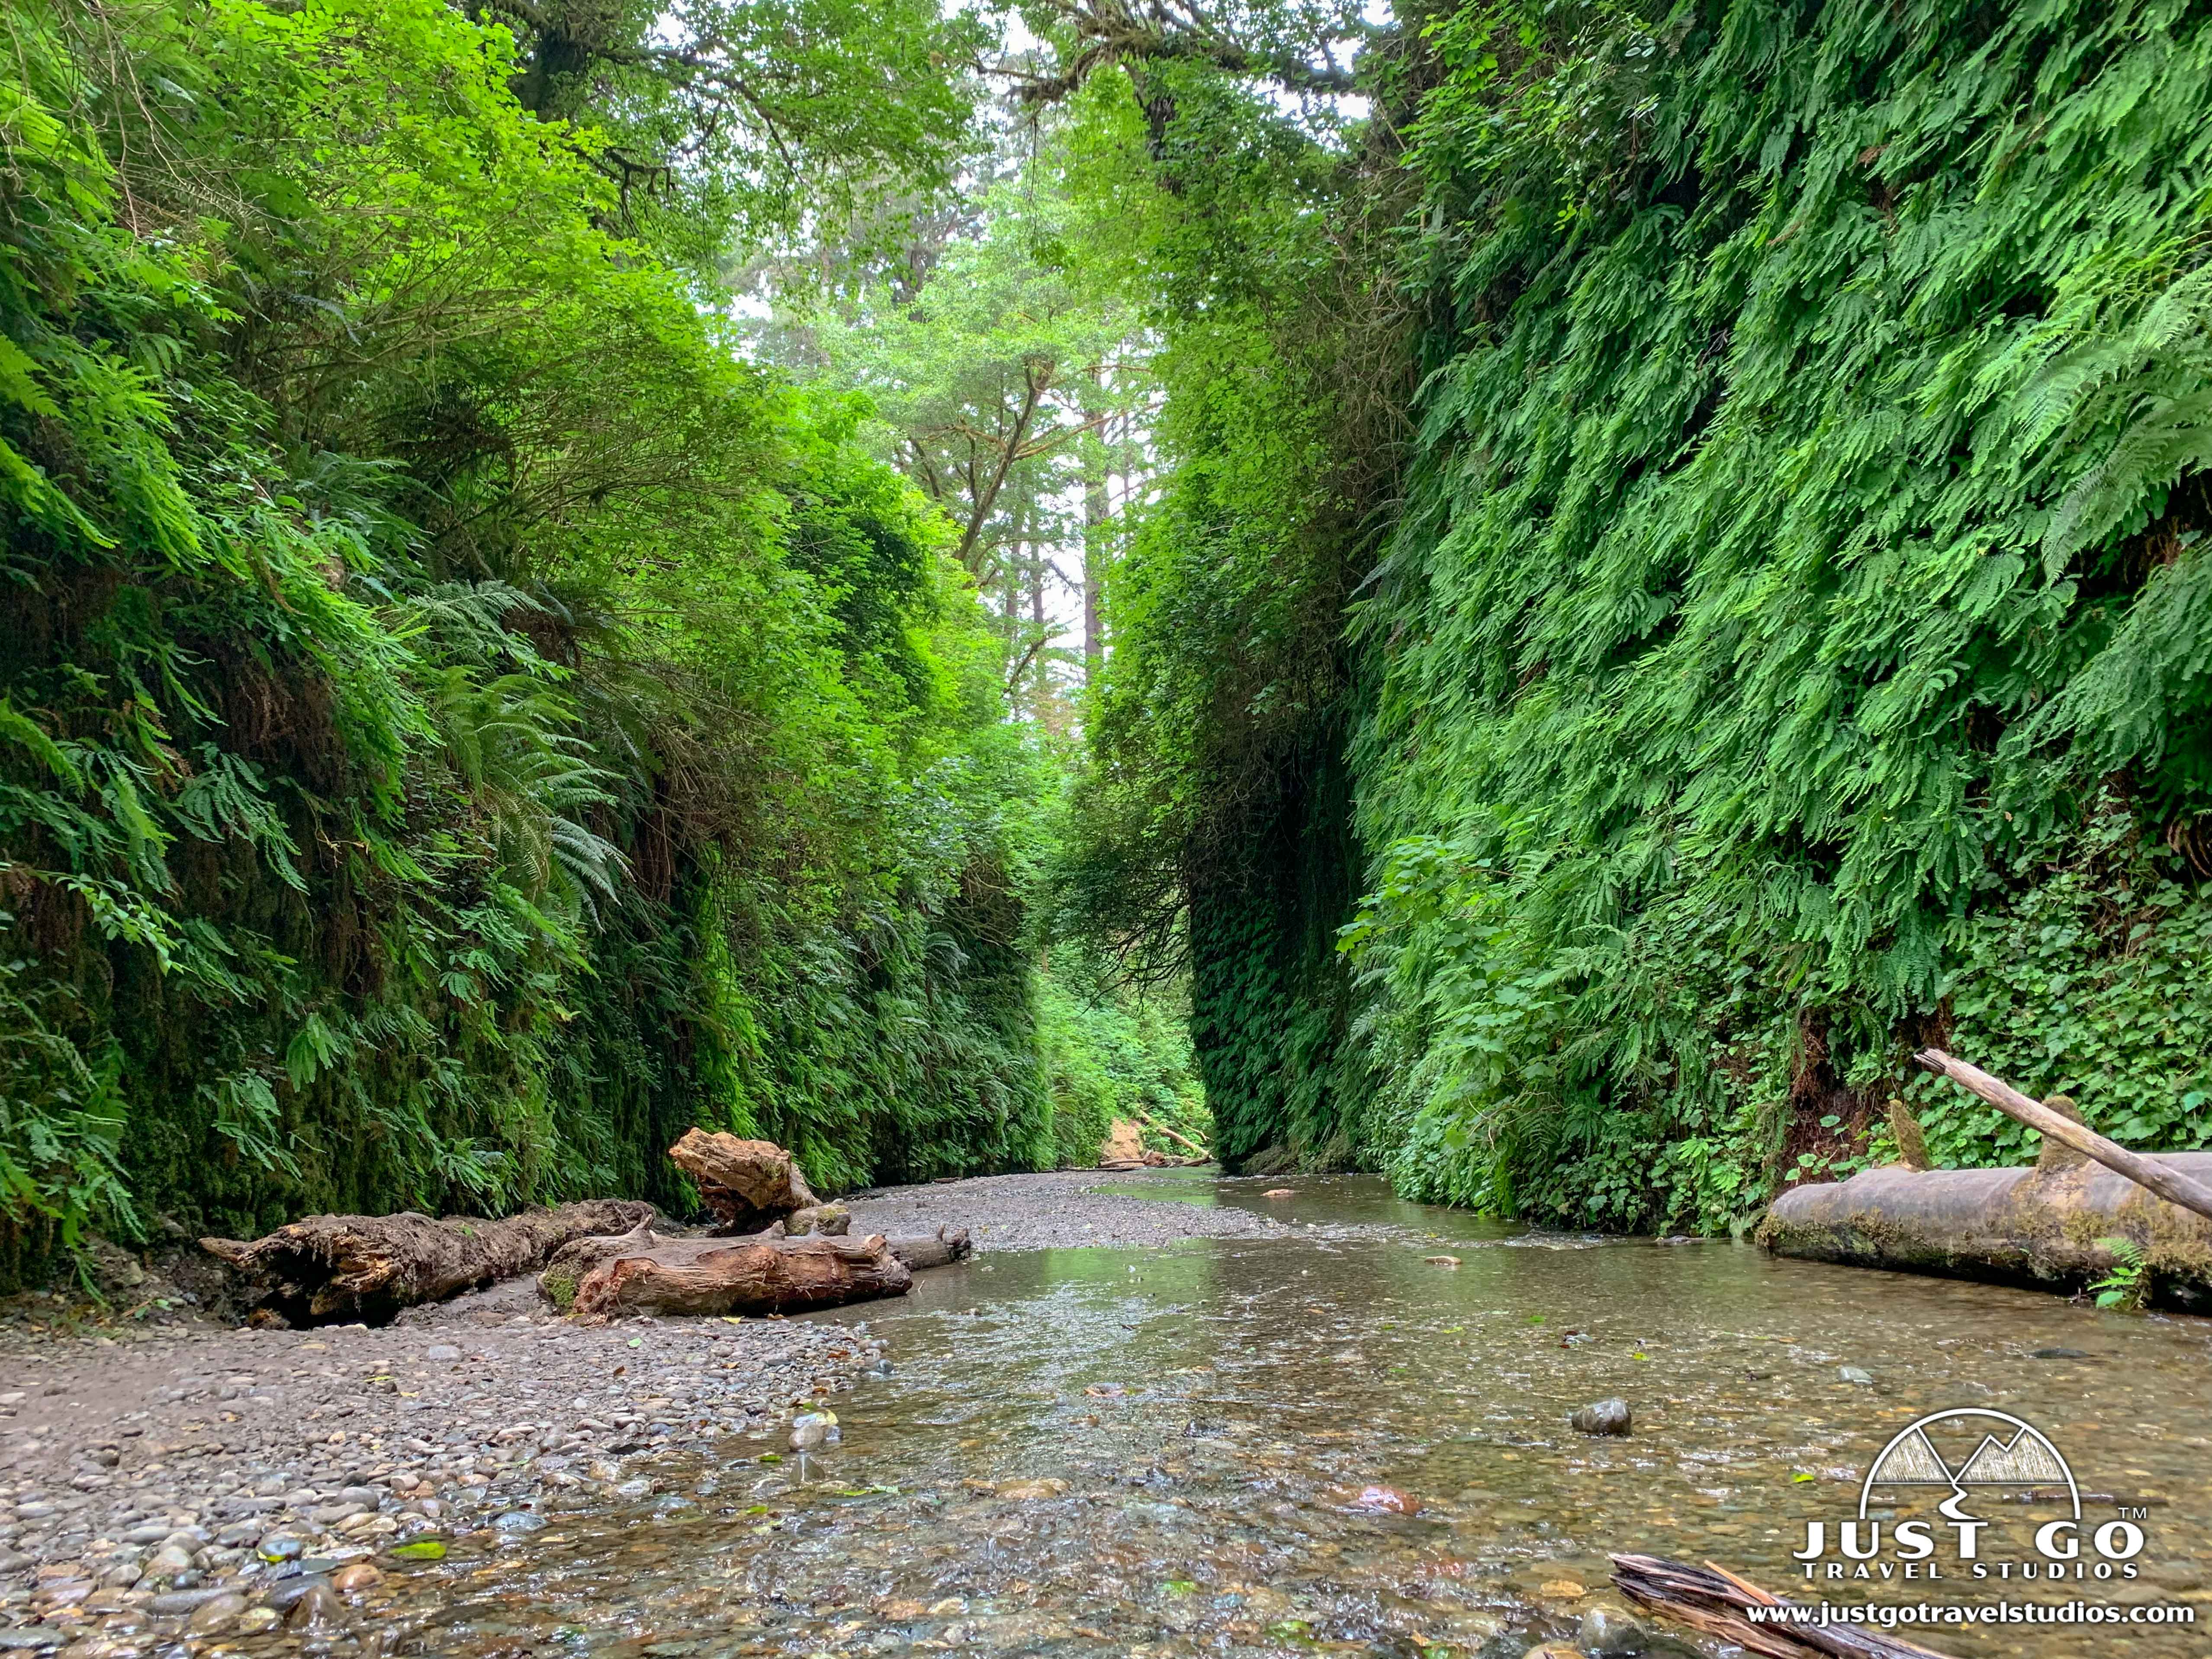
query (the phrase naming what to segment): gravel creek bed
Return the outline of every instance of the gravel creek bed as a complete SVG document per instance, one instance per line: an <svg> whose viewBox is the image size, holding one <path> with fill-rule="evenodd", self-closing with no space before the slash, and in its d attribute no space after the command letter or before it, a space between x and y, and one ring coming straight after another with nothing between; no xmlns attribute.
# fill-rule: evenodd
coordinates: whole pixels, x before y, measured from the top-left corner
<svg viewBox="0 0 2212 1659"><path fill-rule="evenodd" d="M0 1652L61 1650L76 1659L200 1650L284 1628L314 1650L374 1650L395 1638L374 1616L386 1577L462 1538L511 1542L595 1506L638 1499L654 1486L637 1468L669 1452L708 1453L733 1436L732 1454L752 1456L793 1415L890 1366L864 1322L634 1318L593 1328L552 1315L524 1279L405 1314L390 1327L253 1331L199 1320L152 1325L81 1303L21 1298L0 1344ZM862 1194L853 1202L854 1233L968 1227L981 1253L1305 1231L1246 1210L1097 1191L1103 1184L1153 1178L1085 1173L983 1178Z"/></svg>

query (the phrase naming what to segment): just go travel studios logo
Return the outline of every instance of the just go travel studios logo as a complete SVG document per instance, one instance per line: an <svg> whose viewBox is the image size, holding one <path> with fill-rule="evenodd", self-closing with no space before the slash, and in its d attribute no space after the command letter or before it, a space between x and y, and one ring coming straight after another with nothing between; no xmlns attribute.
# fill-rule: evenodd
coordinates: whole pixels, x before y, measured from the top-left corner
<svg viewBox="0 0 2212 1659"><path fill-rule="evenodd" d="M1966 1579L2015 1583L2055 1581L2079 1583L2134 1580L2148 1540L2144 1509L2119 1505L2084 1515L2082 1493L2066 1458L2044 1432L2020 1418L1990 1408L1966 1407L1930 1413L1901 1429L1870 1463L1862 1486L1855 1519L1807 1521L1803 1548L1791 1553L1813 1583Z"/></svg>

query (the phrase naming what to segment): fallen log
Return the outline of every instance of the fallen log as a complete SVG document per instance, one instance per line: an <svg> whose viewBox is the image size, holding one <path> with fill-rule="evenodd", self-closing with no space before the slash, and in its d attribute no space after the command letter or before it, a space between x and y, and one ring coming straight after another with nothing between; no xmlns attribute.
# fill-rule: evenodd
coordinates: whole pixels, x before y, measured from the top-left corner
<svg viewBox="0 0 2212 1659"><path fill-rule="evenodd" d="M1844 1182L1799 1185L1775 1199L1754 1236L1761 1245L1780 1255L1845 1265L2015 1285L2069 1294L2127 1266L2111 1242L2118 1239L2140 1255L2148 1273L2149 1302L2196 1311L2212 1305L2212 1222L2161 1201L2131 1180L2084 1161L2017 1168L1919 1171L1893 1165L1861 1171ZM2159 1161L2200 1180L2212 1179L2212 1153L2160 1154Z"/></svg>
<svg viewBox="0 0 2212 1659"><path fill-rule="evenodd" d="M1778 1254L1834 1263L2018 1285L2070 1293L2131 1267L2128 1254L2138 1255L2146 1273L2146 1301L2196 1311L2212 1305L2212 1217L2160 1199L2159 1190L2202 1189L2212 1178L2212 1153L2130 1153L2086 1129L2064 1096L2035 1103L1974 1068L1932 1049L1922 1059L2004 1109L2022 1103L2033 1112L2013 1114L2045 1133L2038 1162L2031 1168L1935 1170L1894 1165L1861 1171L1844 1182L1801 1185L1783 1194L1771 1205L1755 1237ZM2128 1172L2087 1151L2085 1141L2118 1153Z"/></svg>
<svg viewBox="0 0 2212 1659"><path fill-rule="evenodd" d="M2075 1119L2052 1110L1985 1073L1936 1048L1918 1052L1913 1058L1927 1070L1950 1079L2023 1124L2127 1177L2173 1204L2212 1219L2212 1190L2185 1173L2128 1150L2092 1131Z"/></svg>
<svg viewBox="0 0 2212 1659"><path fill-rule="evenodd" d="M1196 1155L1201 1161L1212 1162L1212 1156L1206 1147L1152 1118L1149 1115L1139 1114L1137 1120L1139 1124L1182 1146Z"/></svg>
<svg viewBox="0 0 2212 1659"><path fill-rule="evenodd" d="M940 1229L937 1235L890 1241L878 1234L860 1241L840 1236L760 1236L744 1238L664 1237L642 1225L623 1235L577 1239L557 1251L538 1277L539 1292L556 1307L592 1316L633 1312L760 1315L795 1312L907 1292L914 1272L965 1260L973 1251L966 1230Z"/></svg>
<svg viewBox="0 0 2212 1659"><path fill-rule="evenodd" d="M972 1254L972 1244L967 1230L941 1227L935 1235L887 1241L891 1253L911 1271L921 1271L968 1260Z"/></svg>
<svg viewBox="0 0 2212 1659"><path fill-rule="evenodd" d="M410 1211L386 1216L325 1215L305 1218L252 1243L215 1237L202 1238L201 1247L236 1271L264 1313L294 1325L357 1322L382 1325L407 1306L432 1302L537 1269L571 1240L644 1226L654 1213L651 1204L604 1199L527 1212L499 1221L455 1217L439 1220Z"/></svg>
<svg viewBox="0 0 2212 1659"><path fill-rule="evenodd" d="M1769 1659L1948 1659L1947 1656L1873 1628L1846 1625L1824 1626L1753 1620L1746 1610L1754 1607L1780 1609L1792 1605L1741 1578L1709 1564L1701 1567L1644 1555L1614 1554L1613 1582L1632 1602Z"/></svg>
<svg viewBox="0 0 2212 1659"><path fill-rule="evenodd" d="M798 1211L816 1207L819 1203L790 1152L769 1141L744 1139L726 1133L708 1133L695 1128L687 1132L670 1150L669 1157L695 1181L702 1200L726 1235L756 1233Z"/></svg>
<svg viewBox="0 0 2212 1659"><path fill-rule="evenodd" d="M799 1312L907 1293L913 1274L880 1234L860 1239L813 1235L794 1239L664 1238L649 1236L639 1243L606 1256L576 1278L568 1305L580 1316L606 1317L629 1313L757 1316ZM541 1285L558 1305L561 1287L541 1273Z"/></svg>

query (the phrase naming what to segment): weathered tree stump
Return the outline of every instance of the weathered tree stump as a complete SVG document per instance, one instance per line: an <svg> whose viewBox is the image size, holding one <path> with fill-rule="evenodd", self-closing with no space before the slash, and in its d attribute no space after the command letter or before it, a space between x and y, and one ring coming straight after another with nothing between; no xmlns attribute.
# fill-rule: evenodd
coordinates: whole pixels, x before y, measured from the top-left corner
<svg viewBox="0 0 2212 1659"><path fill-rule="evenodd" d="M439 1221L413 1212L386 1216L323 1215L307 1218L251 1243L209 1237L201 1246L240 1273L268 1310L295 1325L354 1322L384 1324L404 1307L434 1301L536 1269L570 1240L619 1232L649 1223L654 1211L647 1202L603 1200L531 1211L498 1221L451 1217Z"/></svg>
<svg viewBox="0 0 2212 1659"><path fill-rule="evenodd" d="M687 1132L670 1151L669 1157L696 1182L702 1200L717 1218L719 1231L733 1235L757 1232L797 1211L816 1207L819 1202L790 1152L771 1142L744 1139L725 1133L708 1133L695 1128Z"/></svg>

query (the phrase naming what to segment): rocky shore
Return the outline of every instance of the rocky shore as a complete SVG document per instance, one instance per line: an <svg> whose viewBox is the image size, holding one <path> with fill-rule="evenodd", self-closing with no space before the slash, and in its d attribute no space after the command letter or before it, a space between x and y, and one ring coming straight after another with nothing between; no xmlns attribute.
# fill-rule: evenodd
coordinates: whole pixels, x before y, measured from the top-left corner
<svg viewBox="0 0 2212 1659"><path fill-rule="evenodd" d="M248 1330L198 1317L157 1278L102 1310L71 1298L17 1298L0 1340L0 1652L63 1650L72 1659L129 1659L188 1640L246 1638L284 1629L315 1643L379 1641L378 1629L355 1614L395 1565L438 1555L459 1536L521 1539L567 1514L642 1494L652 1483L636 1470L663 1451L757 1456L798 1413L829 1401L862 1372L890 1364L860 1307L823 1320L631 1319L595 1328L554 1316L524 1279L407 1314L382 1329ZM1103 1244L1158 1245L1183 1237L1288 1231L1254 1212L1102 1193L1095 1172L978 1179L860 1195L853 1204L854 1231L928 1231L946 1222L969 1227L981 1251Z"/></svg>

